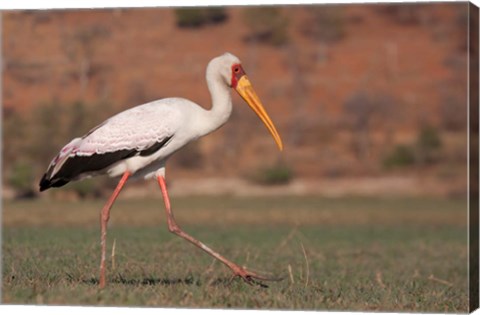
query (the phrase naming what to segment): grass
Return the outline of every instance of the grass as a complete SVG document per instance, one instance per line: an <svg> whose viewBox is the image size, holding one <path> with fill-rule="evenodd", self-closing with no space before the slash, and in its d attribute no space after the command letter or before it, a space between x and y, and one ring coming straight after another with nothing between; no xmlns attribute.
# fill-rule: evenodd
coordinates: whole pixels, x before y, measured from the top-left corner
<svg viewBox="0 0 480 315"><path fill-rule="evenodd" d="M312 197L268 197L262 198L202 197L174 198L172 202L178 223L188 232L232 260L253 270L283 276L283 281L269 283L269 288L250 286L237 279L232 281L230 271L220 263L185 241L167 232L161 199L135 200L118 200L112 211L108 237L109 252L115 239L115 259L108 258L107 289L98 290L99 240L98 212L104 201L56 202L45 200L22 202L3 202L2 302L12 304L97 305L314 310L338 310L444 312L466 312L468 304L467 269L467 220L464 200L355 198L327 199Z"/></svg>

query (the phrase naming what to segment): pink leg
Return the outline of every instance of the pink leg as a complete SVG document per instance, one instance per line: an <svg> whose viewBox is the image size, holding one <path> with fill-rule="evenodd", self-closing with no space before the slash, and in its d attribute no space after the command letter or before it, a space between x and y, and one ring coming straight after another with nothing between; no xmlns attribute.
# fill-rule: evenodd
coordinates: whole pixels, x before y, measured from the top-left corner
<svg viewBox="0 0 480 315"><path fill-rule="evenodd" d="M230 268L234 272L234 276L238 276L245 280L247 283L252 284L256 283L253 279L266 280L278 280L276 279L270 279L247 270L228 260L202 243L186 233L180 229L174 219L173 213L171 209L170 202L166 186L165 180L162 176L158 176L157 178L161 189L165 205L165 209L167 217L167 220L169 231L185 239L206 252L210 255L217 259Z"/></svg>
<svg viewBox="0 0 480 315"><path fill-rule="evenodd" d="M100 276L99 287L104 289L105 285L105 269L106 247L106 243L107 225L110 215L110 210L114 202L118 196L125 183L130 175L130 172L125 172L119 182L113 193L103 208L101 212L100 220L101 222L101 251Z"/></svg>

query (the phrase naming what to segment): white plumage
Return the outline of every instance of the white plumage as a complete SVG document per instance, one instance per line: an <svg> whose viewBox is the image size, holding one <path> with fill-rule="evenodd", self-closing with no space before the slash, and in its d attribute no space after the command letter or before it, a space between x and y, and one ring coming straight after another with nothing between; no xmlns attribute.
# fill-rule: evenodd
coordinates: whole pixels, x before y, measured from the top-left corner
<svg viewBox="0 0 480 315"><path fill-rule="evenodd" d="M182 99L166 99L149 103L132 108L113 116L97 128L91 131L89 135L83 139L79 147L78 153L88 155L92 153L100 153L112 152L122 149L135 149L140 151L146 149L168 137L174 135L184 123L185 115L181 114L188 111Z"/></svg>
<svg viewBox="0 0 480 315"><path fill-rule="evenodd" d="M207 67L207 83L212 96L212 108L207 110L188 100L181 98L168 98L152 102L128 109L110 118L89 132L81 138L77 138L68 143L52 161L41 183L41 190L59 186L69 181L104 174L114 177L128 171L136 178L150 178L158 174L164 174L164 165L169 156L188 143L218 128L228 120L232 110L232 101L229 89L231 77L231 66L240 63L237 57L227 53L212 60ZM126 158L122 155L110 155L111 161L107 166L100 169L85 169L80 172L76 171L68 171L70 164L78 171L77 163L65 163L76 157L87 157L98 158L106 153L112 153L127 150L143 151L170 137L169 141L157 151L147 156L134 155ZM64 165L61 179L57 178Z"/></svg>
<svg viewBox="0 0 480 315"><path fill-rule="evenodd" d="M186 239L221 261L234 271L234 273L251 283L253 278L266 279L229 261L180 229L174 220L171 210L165 183L165 162L174 153L188 143L215 130L224 124L231 115L232 103L230 88L234 88L263 121L281 150L282 146L281 139L247 78L238 58L229 53L225 54L211 60L207 67L206 77L212 100L212 106L209 111L188 100L181 98L168 98L152 102L126 110L110 118L80 138L75 138L66 145L52 161L40 182L40 190L62 186L71 181L102 174L107 174L113 177L123 175L116 189L102 211L102 256L100 270L100 287L105 286L105 258L106 226L111 206L128 178L146 178L156 177L162 190L166 208L169 230Z"/></svg>

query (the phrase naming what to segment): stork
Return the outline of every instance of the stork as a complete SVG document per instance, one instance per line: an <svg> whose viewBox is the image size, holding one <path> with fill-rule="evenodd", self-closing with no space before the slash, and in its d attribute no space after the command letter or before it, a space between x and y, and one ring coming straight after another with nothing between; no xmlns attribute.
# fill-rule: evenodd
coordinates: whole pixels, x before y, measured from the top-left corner
<svg viewBox="0 0 480 315"><path fill-rule="evenodd" d="M128 179L131 178L156 179L162 192L169 231L189 241L223 263L233 271L234 277L240 277L249 284L258 283L258 280L274 280L246 269L234 263L183 231L175 221L170 202L165 180L165 163L170 156L190 142L214 131L226 123L232 112L232 101L230 88L235 89L238 93L261 119L275 140L279 150L283 149L282 141L274 125L265 110L243 69L239 59L230 53L226 53L211 60L206 68L206 78L212 101L211 109L207 110L189 100L181 98L167 98L151 102L128 109L113 116L91 130L82 137L75 138L65 145L49 165L39 184L41 191L54 187L61 187L69 182L103 174L113 177L120 177L118 184L100 213L101 233L101 250L99 288L105 288L105 267L107 224L109 220L111 207Z"/></svg>

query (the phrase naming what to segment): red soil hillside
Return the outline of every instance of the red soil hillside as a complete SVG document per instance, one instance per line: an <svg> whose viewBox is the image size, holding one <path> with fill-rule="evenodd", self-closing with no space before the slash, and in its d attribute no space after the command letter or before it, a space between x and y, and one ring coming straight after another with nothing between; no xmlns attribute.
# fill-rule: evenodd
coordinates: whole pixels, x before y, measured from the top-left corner
<svg viewBox="0 0 480 315"><path fill-rule="evenodd" d="M280 11L286 22L286 42L277 46L257 40L250 40L253 27L246 22L247 8L227 7L227 21L196 28L179 28L174 9L138 9L4 12L3 17L3 105L5 113L16 111L27 117L33 109L55 100L65 106L80 99L90 106L106 102L113 106L108 114L148 101L169 96L183 96L209 108L210 97L204 79L205 66L211 58L227 51L240 57L249 76L286 143L284 154L277 152L273 141L261 123L236 95L234 101L236 105L231 122L212 135L201 140L197 153L202 159L200 165L186 170L180 167L176 172L189 174L244 175L263 165L270 165L279 159L292 166L296 174L303 177L375 173L382 170L382 159L399 144L413 144L421 126L428 123L438 129L442 138L444 161L465 145L465 127L449 130L445 122L452 111L465 120L467 3L434 3L418 5L386 5L288 6ZM98 123L107 116L99 106ZM331 33L339 35L333 39L321 39ZM365 107L365 102L373 102L376 107ZM319 34L313 32L317 24L320 28ZM462 155L453 162L461 164Z"/></svg>

